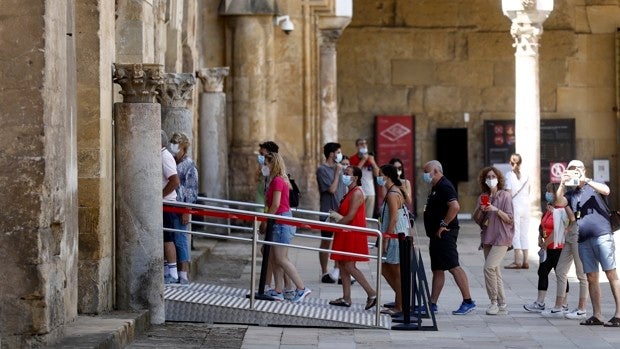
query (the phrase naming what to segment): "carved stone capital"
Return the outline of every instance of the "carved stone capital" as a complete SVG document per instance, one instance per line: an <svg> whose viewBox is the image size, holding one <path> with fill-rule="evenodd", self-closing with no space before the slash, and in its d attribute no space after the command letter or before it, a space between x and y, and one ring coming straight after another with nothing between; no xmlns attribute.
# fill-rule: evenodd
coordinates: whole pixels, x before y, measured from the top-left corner
<svg viewBox="0 0 620 349"><path fill-rule="evenodd" d="M158 102L164 107L174 107L187 108L187 102L191 97L195 81L193 74L189 73L166 73L164 79L164 83L156 88L158 93L156 97Z"/></svg>
<svg viewBox="0 0 620 349"><path fill-rule="evenodd" d="M336 47L336 43L342 33L342 29L326 29L324 30L320 30L321 35L320 36L320 47L321 51L329 51L334 50L335 52Z"/></svg>
<svg viewBox="0 0 620 349"><path fill-rule="evenodd" d="M513 21L510 32L515 41L512 46L516 48L516 54L525 55L538 55L539 39L543 31L542 24L538 23L521 23Z"/></svg>
<svg viewBox="0 0 620 349"><path fill-rule="evenodd" d="M196 76L201 79L205 93L214 92L222 92L223 88L224 78L229 75L229 67L216 67L212 68L203 68L196 72Z"/></svg>
<svg viewBox="0 0 620 349"><path fill-rule="evenodd" d="M119 92L123 97L123 103L155 103L154 98L157 93L156 88L164 82L164 72L163 65L159 64L149 64L143 63L141 64L114 64L113 81L121 86L122 90Z"/></svg>

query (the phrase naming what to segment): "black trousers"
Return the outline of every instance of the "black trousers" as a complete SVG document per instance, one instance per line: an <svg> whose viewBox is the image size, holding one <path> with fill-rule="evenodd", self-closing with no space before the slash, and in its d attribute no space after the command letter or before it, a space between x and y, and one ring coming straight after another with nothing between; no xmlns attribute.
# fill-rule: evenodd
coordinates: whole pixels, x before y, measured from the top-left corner
<svg viewBox="0 0 620 349"><path fill-rule="evenodd" d="M539 265L538 272L538 290L547 291L549 282L549 274L553 268L554 272L555 271L562 249L547 249L547 257L545 261ZM569 284L567 281L566 288L566 292L569 293Z"/></svg>

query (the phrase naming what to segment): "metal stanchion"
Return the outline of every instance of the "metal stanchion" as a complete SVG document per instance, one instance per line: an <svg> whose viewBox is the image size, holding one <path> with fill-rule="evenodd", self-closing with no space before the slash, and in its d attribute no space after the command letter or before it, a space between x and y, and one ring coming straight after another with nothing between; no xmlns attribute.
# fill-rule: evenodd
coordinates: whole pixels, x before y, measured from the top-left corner
<svg viewBox="0 0 620 349"><path fill-rule="evenodd" d="M260 276L258 289L255 295L255 299L274 301L272 297L264 293L265 286L268 269L269 258L271 245L265 243L262 247L262 259ZM265 241L273 241L273 235L274 219L268 219L267 222L265 236Z"/></svg>
<svg viewBox="0 0 620 349"><path fill-rule="evenodd" d="M410 302L411 298L411 256L412 238L403 233L399 233L399 239L400 265L401 288L403 316L392 320L394 322L403 322L399 324L392 326L393 330L418 330L418 324L412 324L410 320L411 310Z"/></svg>

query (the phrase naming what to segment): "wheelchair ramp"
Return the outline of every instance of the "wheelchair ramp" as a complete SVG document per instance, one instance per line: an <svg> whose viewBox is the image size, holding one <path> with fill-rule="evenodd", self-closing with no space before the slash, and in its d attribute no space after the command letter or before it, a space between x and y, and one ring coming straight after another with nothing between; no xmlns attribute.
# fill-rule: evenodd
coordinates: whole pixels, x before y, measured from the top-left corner
<svg viewBox="0 0 620 349"><path fill-rule="evenodd" d="M232 323L265 326L288 326L311 327L346 328L380 328L389 329L391 325L391 317L387 315L380 316L379 326L375 326L375 309L365 311L362 304L355 304L348 308L342 308L329 305L329 301L312 297L312 293L301 303L282 302L259 300L255 300L255 308L250 310L250 299L245 296L250 294L250 290L222 286L194 283L188 287L166 286L164 295L165 296L166 321L217 323Z"/></svg>

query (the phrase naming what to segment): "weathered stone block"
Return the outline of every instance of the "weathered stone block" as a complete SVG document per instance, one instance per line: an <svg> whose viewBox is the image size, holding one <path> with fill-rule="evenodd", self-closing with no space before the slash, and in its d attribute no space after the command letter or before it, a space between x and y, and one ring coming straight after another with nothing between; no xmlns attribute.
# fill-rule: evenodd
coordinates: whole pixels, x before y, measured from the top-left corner
<svg viewBox="0 0 620 349"><path fill-rule="evenodd" d="M560 113L572 114L586 112L610 112L615 103L614 91L608 88L578 87L558 87L558 104L557 108Z"/></svg>
<svg viewBox="0 0 620 349"><path fill-rule="evenodd" d="M493 77L494 63L488 60L480 61L470 60L472 61L458 61L442 62L436 65L436 77L438 84L442 85L461 86L465 86L473 88L493 86Z"/></svg>
<svg viewBox="0 0 620 349"><path fill-rule="evenodd" d="M613 90L615 81L615 75L614 66L608 61L604 61L586 60L588 61L570 59L567 61L568 67L568 74L567 78L569 86L582 87L588 86L593 87L608 87Z"/></svg>
<svg viewBox="0 0 620 349"><path fill-rule="evenodd" d="M435 66L434 62L427 60L407 60L397 59L392 61L392 85L404 85L408 86L419 85L430 85L435 83Z"/></svg>
<svg viewBox="0 0 620 349"><path fill-rule="evenodd" d="M467 36L468 50L468 57L472 60L487 60L492 59L496 61L514 61L514 49L512 46L513 40L508 32L501 33L489 32L491 33L472 32Z"/></svg>

